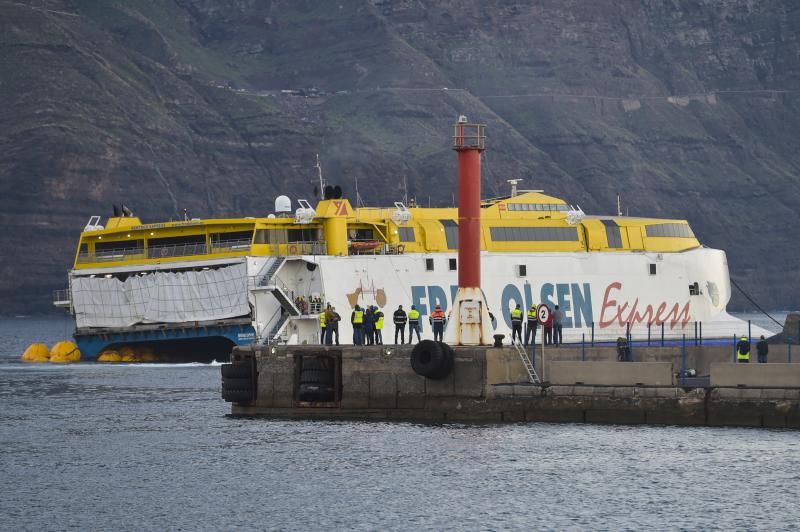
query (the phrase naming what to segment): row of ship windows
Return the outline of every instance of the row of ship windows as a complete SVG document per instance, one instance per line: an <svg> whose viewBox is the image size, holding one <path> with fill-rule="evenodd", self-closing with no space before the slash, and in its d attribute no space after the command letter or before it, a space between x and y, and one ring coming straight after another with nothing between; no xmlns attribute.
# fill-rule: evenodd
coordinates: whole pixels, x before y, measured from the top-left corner
<svg viewBox="0 0 800 532"><path fill-rule="evenodd" d="M577 227L490 227L491 239L496 242L575 242L580 240ZM313 242L322 240L322 231L317 228L305 228L301 229L258 229L255 233L254 244L281 244L299 242ZM669 223L665 224L646 225L645 229L647 237L665 237L694 238L693 232L687 224ZM182 245L205 244L205 235L186 236L148 239L148 247ZM237 241L248 242L251 237L251 232L243 232L211 234L210 239L212 248L225 242ZM144 249L144 240L129 240L131 241L96 242L95 250L130 248ZM444 229L448 248L455 250L458 246L458 224L452 220L440 220ZM623 247L619 227L613 222L605 221L609 247L616 248ZM352 240L371 240L375 238L373 229L350 229L347 236ZM416 242L414 227L398 227L398 235L400 243L411 243Z"/></svg>
<svg viewBox="0 0 800 532"><path fill-rule="evenodd" d="M507 207L509 211L569 211L569 205L555 204L527 203L508 203Z"/></svg>

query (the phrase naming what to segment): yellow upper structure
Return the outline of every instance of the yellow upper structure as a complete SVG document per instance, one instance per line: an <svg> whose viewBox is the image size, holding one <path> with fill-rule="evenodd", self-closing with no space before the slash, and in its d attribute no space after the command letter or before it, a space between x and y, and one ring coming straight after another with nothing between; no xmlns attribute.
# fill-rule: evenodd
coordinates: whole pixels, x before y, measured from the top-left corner
<svg viewBox="0 0 800 532"><path fill-rule="evenodd" d="M162 263L253 255L350 255L454 252L458 246L458 210L454 208L403 208L353 208L347 199L327 199L319 202L313 211L290 217L278 217L193 220L144 224L136 217L111 217L102 230L88 227L81 234L75 261L75 269L122 265ZM701 246L686 221L647 218L587 216L573 212L563 200L537 192L526 192L515 196L483 201L481 212L481 249L490 252L609 252L632 251L678 252Z"/></svg>

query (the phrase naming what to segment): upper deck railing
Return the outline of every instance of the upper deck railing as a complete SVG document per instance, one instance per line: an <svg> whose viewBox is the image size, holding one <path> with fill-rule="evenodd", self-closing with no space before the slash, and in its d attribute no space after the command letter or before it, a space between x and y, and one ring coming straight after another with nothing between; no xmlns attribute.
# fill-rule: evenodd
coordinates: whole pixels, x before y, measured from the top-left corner
<svg viewBox="0 0 800 532"><path fill-rule="evenodd" d="M210 244L202 243L197 243L162 245L150 245L145 248L124 248L103 250L92 253L82 251L78 256L77 263L82 264L89 263L112 262L141 259L154 259L223 253L249 252L251 248L251 240L230 240L226 241L215 241Z"/></svg>

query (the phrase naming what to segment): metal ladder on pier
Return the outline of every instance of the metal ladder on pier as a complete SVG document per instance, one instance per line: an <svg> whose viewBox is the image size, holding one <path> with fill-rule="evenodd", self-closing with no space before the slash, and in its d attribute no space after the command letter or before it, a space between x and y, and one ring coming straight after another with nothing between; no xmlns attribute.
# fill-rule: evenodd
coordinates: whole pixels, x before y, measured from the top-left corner
<svg viewBox="0 0 800 532"><path fill-rule="evenodd" d="M516 342L512 341L512 345L516 350L524 366L529 377L530 382L533 384L542 384L532 362L523 346Z"/></svg>

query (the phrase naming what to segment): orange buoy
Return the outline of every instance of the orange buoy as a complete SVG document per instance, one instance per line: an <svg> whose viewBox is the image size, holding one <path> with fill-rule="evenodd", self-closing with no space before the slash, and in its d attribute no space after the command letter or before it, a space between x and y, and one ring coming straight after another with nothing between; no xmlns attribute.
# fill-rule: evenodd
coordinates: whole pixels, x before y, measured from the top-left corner
<svg viewBox="0 0 800 532"><path fill-rule="evenodd" d="M81 354L79 349L75 343L71 341L60 341L54 345L50 351L50 357L49 361L55 363L68 363L77 362L80 360Z"/></svg>
<svg viewBox="0 0 800 532"><path fill-rule="evenodd" d="M33 343L27 347L21 358L22 361L29 362L48 362L50 358L50 349L45 343Z"/></svg>
<svg viewBox="0 0 800 532"><path fill-rule="evenodd" d="M123 361L120 355L116 350L111 349L107 349L102 352L97 359L98 362L110 362L110 363Z"/></svg>

